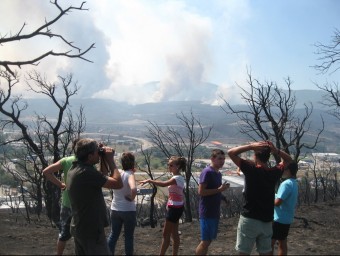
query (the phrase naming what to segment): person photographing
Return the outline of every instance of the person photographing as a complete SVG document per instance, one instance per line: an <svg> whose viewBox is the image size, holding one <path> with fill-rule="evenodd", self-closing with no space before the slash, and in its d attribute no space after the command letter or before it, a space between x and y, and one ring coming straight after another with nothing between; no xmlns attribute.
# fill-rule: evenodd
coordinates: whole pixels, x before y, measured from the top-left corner
<svg viewBox="0 0 340 256"><path fill-rule="evenodd" d="M104 228L108 226L107 209L101 188L116 189L122 188L123 185L121 177L114 161L114 150L109 147L102 147L104 152L104 157L109 170L112 174L110 178L96 169L95 165L99 162L99 145L95 140L86 138L79 140L76 144L74 149L77 160L73 164L68 173L67 184L66 184L70 199L73 215L71 223L71 233L74 237L75 249L75 254L90 255L100 255L109 254Z"/></svg>

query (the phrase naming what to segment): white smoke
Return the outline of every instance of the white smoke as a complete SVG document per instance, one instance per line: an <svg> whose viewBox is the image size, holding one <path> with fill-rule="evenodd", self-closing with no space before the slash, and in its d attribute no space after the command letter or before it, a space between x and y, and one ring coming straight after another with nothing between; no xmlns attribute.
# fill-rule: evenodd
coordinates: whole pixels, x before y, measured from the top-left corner
<svg viewBox="0 0 340 256"><path fill-rule="evenodd" d="M170 100L199 100L209 103L215 102L219 85L213 85L210 80L216 66L214 54L213 43L216 31L215 22L213 18L197 12L183 1L166 1L149 4L145 1L131 1L115 1L115 8L109 8L109 1L104 1L105 11L102 7L103 15L110 10L111 20L106 20L106 24L111 22L113 29L104 32L112 39L109 46L110 60L106 68L111 83L109 88L99 91L93 96L99 98L110 98L120 101L126 101L132 104ZM220 2L214 1L215 8ZM229 79L234 78L233 74Z"/></svg>
<svg viewBox="0 0 340 256"><path fill-rule="evenodd" d="M167 53L165 66L166 70L165 76L161 78L159 90L153 95L153 99L160 101L167 100L174 100L178 98L185 100L190 100L194 97L199 98L199 95L195 95L195 92L199 90L205 80L205 76L210 64L210 55L209 42L211 38L212 30L210 20L193 15L183 14L174 21L175 29L180 32L177 35L177 47L174 52Z"/></svg>
<svg viewBox="0 0 340 256"><path fill-rule="evenodd" d="M222 37L218 48L230 44L228 33L232 17L238 17L238 11L232 14L230 10L239 9L239 1L230 1L229 5L222 1L213 1L207 5L212 8L225 8L228 12L227 17L213 17L194 9L197 2L175 1L161 1L103 0L86 2L84 6L89 11L74 11L65 16L52 27L53 32L62 33L65 37L83 50L95 42L95 47L85 57L94 63L90 63L78 59L56 58L47 58L42 61L37 68L43 72L52 83L58 76L69 72L74 74L74 79L82 87L77 96L84 98L90 97L111 99L135 104L168 100L201 100L207 103L213 103L221 90L225 91L228 87L222 88L225 84L230 84L235 75L226 73L224 78L219 77L216 81L224 80L224 82L214 85L214 71L217 67L215 49L217 34ZM0 24L0 33L17 32L26 21L25 30L34 29L45 20L56 16L59 12L49 1L33 0L29 2L17 0L2 0L0 4L0 16L12 12L16 15L6 15L6 23ZM34 56L47 50L64 50L69 48L55 40L41 39L28 42L21 49L15 45L6 45L0 46L0 59L7 59L15 57ZM76 0L59 0L58 3L64 8L70 5L79 6L83 2ZM243 70L245 66L237 65L237 59L231 54L232 64ZM23 92L24 88L17 86L17 90ZM230 52L220 52L228 55ZM30 95L25 92L25 97ZM28 69L33 67L24 67Z"/></svg>

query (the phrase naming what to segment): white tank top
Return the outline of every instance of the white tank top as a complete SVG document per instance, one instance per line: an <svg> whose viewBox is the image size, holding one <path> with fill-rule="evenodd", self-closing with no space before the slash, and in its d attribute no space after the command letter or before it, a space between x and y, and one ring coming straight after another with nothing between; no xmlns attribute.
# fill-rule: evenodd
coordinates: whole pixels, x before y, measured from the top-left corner
<svg viewBox="0 0 340 256"><path fill-rule="evenodd" d="M120 189L113 189L113 196L111 206L111 210L120 211L136 211L136 206L135 201L129 202L131 201L126 200L125 197L127 195L131 195L131 189L128 182L129 176L134 174L131 170L119 170L122 179L123 185L124 186Z"/></svg>
<svg viewBox="0 0 340 256"><path fill-rule="evenodd" d="M185 181L183 177L180 175L175 175L171 178L176 180L176 185L172 185L168 186L169 195L167 205L170 206L175 207L179 207L184 205L184 197L183 190L185 185Z"/></svg>

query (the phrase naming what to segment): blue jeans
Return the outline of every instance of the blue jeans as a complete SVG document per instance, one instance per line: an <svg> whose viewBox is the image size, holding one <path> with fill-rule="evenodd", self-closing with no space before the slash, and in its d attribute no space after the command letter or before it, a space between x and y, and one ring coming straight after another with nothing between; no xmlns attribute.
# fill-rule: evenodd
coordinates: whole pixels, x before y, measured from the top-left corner
<svg viewBox="0 0 340 256"><path fill-rule="evenodd" d="M111 210L111 232L107 240L109 249L114 256L116 244L119 238L120 233L123 225L124 225L125 248L125 254L128 255L133 255L134 249L134 232L136 224L136 211L119 211Z"/></svg>

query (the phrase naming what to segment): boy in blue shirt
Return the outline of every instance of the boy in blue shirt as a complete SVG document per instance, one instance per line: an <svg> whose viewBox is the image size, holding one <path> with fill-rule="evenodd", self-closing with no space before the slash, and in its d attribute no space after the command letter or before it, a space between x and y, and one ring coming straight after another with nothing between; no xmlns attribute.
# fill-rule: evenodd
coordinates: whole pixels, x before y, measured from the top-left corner
<svg viewBox="0 0 340 256"><path fill-rule="evenodd" d="M296 174L298 170L298 166L296 162L290 162L284 169L282 177L284 180L280 185L276 194L274 204L275 205L274 210L273 234L272 239L272 249L274 253L274 246L277 240L278 242L278 255L287 255L288 250L287 243L287 237L290 229L290 225L293 221L298 195L298 185L296 179Z"/></svg>

